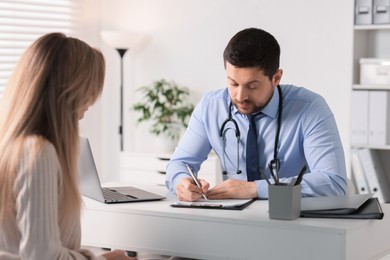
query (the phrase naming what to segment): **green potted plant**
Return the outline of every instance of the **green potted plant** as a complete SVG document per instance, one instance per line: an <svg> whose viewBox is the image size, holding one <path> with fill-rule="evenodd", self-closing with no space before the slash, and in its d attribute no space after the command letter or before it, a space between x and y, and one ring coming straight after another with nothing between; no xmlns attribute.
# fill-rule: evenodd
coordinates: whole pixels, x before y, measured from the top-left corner
<svg viewBox="0 0 390 260"><path fill-rule="evenodd" d="M140 113L137 121L140 122L147 121L151 121L152 123L150 130L154 134L159 135L164 134L168 136L173 140L177 140L179 137L181 129L187 127L188 121L194 108L194 105L188 103L186 100L189 95L189 90L185 87L179 86L173 81L169 81L162 79L153 82L149 85L139 88L138 91L142 91L143 95L142 101L133 105L133 110Z"/></svg>

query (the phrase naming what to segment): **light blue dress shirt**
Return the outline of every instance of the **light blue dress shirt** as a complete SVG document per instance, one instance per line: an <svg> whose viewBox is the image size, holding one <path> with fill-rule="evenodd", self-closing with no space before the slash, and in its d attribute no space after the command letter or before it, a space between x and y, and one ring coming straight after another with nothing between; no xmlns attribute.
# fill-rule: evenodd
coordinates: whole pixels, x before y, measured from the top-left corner
<svg viewBox="0 0 390 260"><path fill-rule="evenodd" d="M304 88L288 85L281 85L283 99L282 120L278 149L278 158L280 162L279 176L281 182L288 182L300 172L306 163L309 168L302 181L302 196L324 196L345 194L347 189L347 182L344 153L334 116L326 102L321 96ZM246 137L249 125L248 116L239 113L236 108L232 106L232 116L238 124L240 135L238 143L235 134L234 123L228 123L224 130L225 142L220 135L221 126L228 117L230 99L227 88L208 93L204 95L192 114L187 130L178 145L167 167L166 185L169 190L173 192L181 178L190 176L185 167L185 163L191 165L195 171L199 171L201 165L207 158L212 148L219 158L222 169L228 172L222 179L232 178L242 180L247 180L246 167ZM268 165L273 158L278 113L279 95L276 87L269 103L256 118L256 123L258 134L258 142L260 167L264 170L266 176L273 182ZM256 181L258 198L268 198L268 184L264 179ZM236 174L237 168L237 157L242 174ZM237 144L239 149L237 154Z"/></svg>

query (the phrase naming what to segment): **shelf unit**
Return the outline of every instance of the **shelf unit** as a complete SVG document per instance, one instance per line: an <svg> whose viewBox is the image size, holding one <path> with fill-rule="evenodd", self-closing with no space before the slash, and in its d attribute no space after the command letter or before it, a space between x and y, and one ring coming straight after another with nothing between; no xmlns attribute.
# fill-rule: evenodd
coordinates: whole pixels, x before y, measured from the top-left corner
<svg viewBox="0 0 390 260"><path fill-rule="evenodd" d="M374 24L370 25L353 25L353 66L351 91L358 93L358 91L366 92L371 102L377 96L372 92L386 91L390 91L390 85L360 85L360 65L359 60L362 58L367 58L390 59L390 24ZM378 167L374 173L377 178L387 183L387 186L385 183L381 188L388 186L390 178L390 143L388 142L383 145L373 145L369 140L368 136L370 127L367 128L367 144L358 144L351 140L351 150L356 149L368 149L375 153L380 165L377 165ZM364 121L363 117L366 116L370 118L368 100L365 104L359 103L354 103L354 99L352 99L352 121L357 122L361 121L362 124L372 125L375 120L371 119ZM365 164L365 159L360 158L362 164ZM352 133L357 129L353 129L354 125L353 122L351 132ZM360 190L355 179L356 189ZM386 117L390 117L389 113ZM388 128L386 132L390 131ZM370 111L376 111L375 109ZM366 178L368 178L366 172ZM383 175L380 174L381 171Z"/></svg>
<svg viewBox="0 0 390 260"><path fill-rule="evenodd" d="M369 25L354 25L354 29L355 31L360 30L386 30L390 29L390 24L373 24Z"/></svg>
<svg viewBox="0 0 390 260"><path fill-rule="evenodd" d="M390 58L390 24L373 24L371 25L354 25L353 28L354 32L353 61L353 68L352 91L364 90L373 91L390 91L390 85L360 85L360 66L359 62L360 58ZM352 141L352 147L356 148L366 147L366 148L382 150L390 150L390 144L381 146L363 145L355 145Z"/></svg>
<svg viewBox="0 0 390 260"><path fill-rule="evenodd" d="M354 25L354 38L353 67L353 82L354 86L359 84L360 69L359 58L390 58L390 25Z"/></svg>
<svg viewBox="0 0 390 260"><path fill-rule="evenodd" d="M355 84L352 86L352 90L390 90L390 85L365 85Z"/></svg>

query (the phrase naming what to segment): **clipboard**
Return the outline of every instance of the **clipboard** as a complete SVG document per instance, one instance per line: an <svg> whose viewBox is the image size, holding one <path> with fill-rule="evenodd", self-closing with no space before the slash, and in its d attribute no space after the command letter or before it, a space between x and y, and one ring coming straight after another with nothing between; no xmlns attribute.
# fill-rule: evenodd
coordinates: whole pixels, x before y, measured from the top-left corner
<svg viewBox="0 0 390 260"><path fill-rule="evenodd" d="M178 201L170 205L173 207L184 208L197 208L210 209L231 210L242 210L252 203L257 199L255 198L251 199L237 199L215 200L207 200L201 199L197 201L192 202Z"/></svg>

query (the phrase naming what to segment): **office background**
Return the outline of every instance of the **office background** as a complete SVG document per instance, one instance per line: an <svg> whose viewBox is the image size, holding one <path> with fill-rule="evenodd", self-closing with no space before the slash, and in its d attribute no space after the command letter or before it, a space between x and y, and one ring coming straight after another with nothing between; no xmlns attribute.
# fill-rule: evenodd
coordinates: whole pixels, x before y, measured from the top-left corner
<svg viewBox="0 0 390 260"><path fill-rule="evenodd" d="M119 122L120 61L118 53L99 38L100 30L128 31L136 33L143 37L143 41L129 51L124 57L124 150L132 152L155 152L159 145L159 139L147 131L147 124L136 125L135 113L129 108L139 98L136 89L153 81L163 78L174 81L189 88L192 94L191 101L196 104L202 93L226 86L225 73L223 66L222 53L229 39L239 30L249 27L260 27L272 33L282 46L281 66L284 70L282 83L290 83L307 88L324 96L335 115L348 162L350 142L350 102L352 79L353 25L354 1L286 0L211 0L207 1L191 0L115 0L88 0L89 10L85 20L87 28L85 37L102 48L107 61L107 73L104 92L100 101L90 109L82 123L82 133L90 138L100 173L103 181L114 180L119 176L120 155L118 130Z"/></svg>

